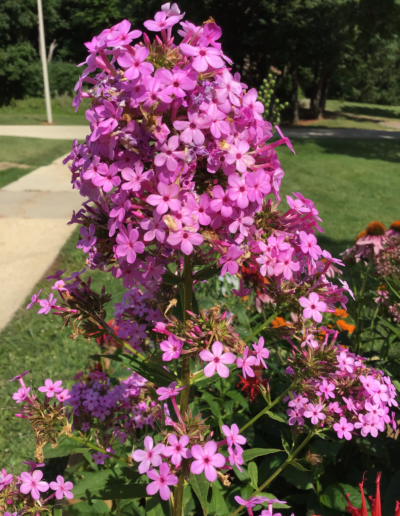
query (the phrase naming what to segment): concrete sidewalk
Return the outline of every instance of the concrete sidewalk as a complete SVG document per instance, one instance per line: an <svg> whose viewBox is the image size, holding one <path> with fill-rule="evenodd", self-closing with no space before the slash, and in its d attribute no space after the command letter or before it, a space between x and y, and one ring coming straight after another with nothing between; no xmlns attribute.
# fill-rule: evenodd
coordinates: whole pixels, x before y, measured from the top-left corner
<svg viewBox="0 0 400 516"><path fill-rule="evenodd" d="M30 294L33 287L44 275L58 255L61 248L74 230L74 226L67 225L73 210L79 209L82 199L77 191L71 190L70 171L62 163L63 156L47 166L39 168L0 190L0 330L6 326L16 311Z"/></svg>
<svg viewBox="0 0 400 516"><path fill-rule="evenodd" d="M73 141L74 139L85 140L86 135L90 133L89 123L87 126L77 125L78 126L58 125L0 125L0 136L5 136L28 137L44 139L64 139Z"/></svg>

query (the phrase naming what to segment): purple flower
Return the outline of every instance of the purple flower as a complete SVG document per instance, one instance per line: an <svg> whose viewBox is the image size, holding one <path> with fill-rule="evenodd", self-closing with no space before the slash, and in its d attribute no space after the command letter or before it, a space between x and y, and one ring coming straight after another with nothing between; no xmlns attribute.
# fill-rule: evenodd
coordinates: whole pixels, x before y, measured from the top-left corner
<svg viewBox="0 0 400 516"><path fill-rule="evenodd" d="M153 72L154 68L151 63L145 62L149 54L149 50L145 47L138 47L134 55L134 56L129 52L125 52L120 55L117 59L118 63L121 67L125 68L125 77L130 80L134 80L140 76L145 76L149 75Z"/></svg>
<svg viewBox="0 0 400 516"><path fill-rule="evenodd" d="M212 346L212 352L206 349L201 351L199 355L202 361L210 362L204 369L204 373L206 377L212 377L216 372L220 377L227 378L229 377L229 369L225 364L233 364L235 361L235 354L228 352L223 354L223 344L219 341L215 341Z"/></svg>
<svg viewBox="0 0 400 516"><path fill-rule="evenodd" d="M146 473L150 469L151 465L155 467L159 466L162 462L162 458L161 455L165 447L161 442L154 447L154 442L152 437L146 436L144 439L144 446L145 450L135 450L132 455L132 457L136 462L140 462L138 469L140 474Z"/></svg>
<svg viewBox="0 0 400 516"><path fill-rule="evenodd" d="M20 492L24 494L30 494L34 500L39 500L40 496L40 492L46 492L49 488L49 484L46 482L41 480L43 476L43 472L39 470L35 470L32 474L26 472L22 472L20 476L22 482L20 486Z"/></svg>
<svg viewBox="0 0 400 516"><path fill-rule="evenodd" d="M185 91L189 91L193 90L196 86L196 79L188 75L187 72L182 70L172 71L165 69L160 69L158 73L158 77L162 84L166 85L164 92L168 95L175 95L176 98L182 98L186 96Z"/></svg>
<svg viewBox="0 0 400 516"><path fill-rule="evenodd" d="M39 294L34 294L31 298L31 302L27 305L26 309L30 309L36 302L39 302L39 295L41 294L42 290L41 288L38 293Z"/></svg>
<svg viewBox="0 0 400 516"><path fill-rule="evenodd" d="M89 228L87 228L83 226L80 228L80 234L83 238L79 241L76 247L79 249L83 249L84 254L85 253L89 252L92 246L96 243L97 239L94 235L95 235L96 228L94 224L90 224Z"/></svg>
<svg viewBox="0 0 400 516"><path fill-rule="evenodd" d="M171 493L169 486L176 485L178 482L178 478L175 474L170 474L170 468L167 463L162 463L159 469L159 473L154 469L147 471L147 475L153 482L149 483L146 488L147 495L155 495L158 491L160 495L163 500L169 500Z"/></svg>
<svg viewBox="0 0 400 516"><path fill-rule="evenodd" d="M121 178L117 175L119 171L117 165L113 164L106 170L99 170L99 174L95 176L92 180L93 184L98 187L102 187L104 192L109 193L115 186L119 186L121 182Z"/></svg>
<svg viewBox="0 0 400 516"><path fill-rule="evenodd" d="M158 388L156 392L159 396L158 400L161 401L166 400L166 399L178 396L179 392L185 388L185 386L177 388L177 382L173 382L167 387L169 388L163 387Z"/></svg>
<svg viewBox="0 0 400 516"><path fill-rule="evenodd" d="M131 264L135 262L136 258L136 253L143 253L145 249L144 243L138 240L139 234L136 229L132 229L132 225L128 223L128 230L123 225L120 231L117 236L116 240L118 244L116 248L116 255L119 257L126 257L127 262Z"/></svg>
<svg viewBox="0 0 400 516"><path fill-rule="evenodd" d="M105 460L109 457L107 455L100 452L97 452L92 455L92 459L96 465L104 465Z"/></svg>
<svg viewBox="0 0 400 516"><path fill-rule="evenodd" d="M7 474L6 470L3 468L0 473L0 491L2 491L4 487L8 485L12 482L13 478L13 475L11 474Z"/></svg>
<svg viewBox="0 0 400 516"><path fill-rule="evenodd" d="M156 155L154 161L155 165L160 166L166 165L167 169L172 172L175 171L178 166L178 159L184 160L186 157L186 153L183 151L175 151L179 146L179 138L176 136L171 136L168 141L168 142L159 147L160 152Z"/></svg>
<svg viewBox="0 0 400 516"><path fill-rule="evenodd" d="M50 292L48 300L46 299L40 300L39 303L42 308L38 310L38 314L48 314L51 309L55 306L57 302L56 298L53 299L53 294L51 293Z"/></svg>
<svg viewBox="0 0 400 516"><path fill-rule="evenodd" d="M217 444L213 441L208 441L204 446L196 445L192 446L191 450L192 456L195 460L191 464L190 471L194 474L199 475L204 471L207 480L211 482L215 482L217 478L217 473L216 468L222 468L225 464L225 457L221 454L217 452Z"/></svg>
<svg viewBox="0 0 400 516"><path fill-rule="evenodd" d="M312 318L315 322L320 323L322 320L322 312L327 312L327 306L325 302L321 301L319 295L313 292L309 295L308 299L304 297L299 297L299 304L304 308L303 313L304 318L308 319Z"/></svg>
<svg viewBox="0 0 400 516"><path fill-rule="evenodd" d="M54 481L49 484L51 489L55 491L55 495L56 499L61 500L64 496L68 499L72 499L73 498L73 494L71 490L73 489L73 484L69 481L65 482L63 477L59 475L58 475L56 479L58 481L54 482Z"/></svg>

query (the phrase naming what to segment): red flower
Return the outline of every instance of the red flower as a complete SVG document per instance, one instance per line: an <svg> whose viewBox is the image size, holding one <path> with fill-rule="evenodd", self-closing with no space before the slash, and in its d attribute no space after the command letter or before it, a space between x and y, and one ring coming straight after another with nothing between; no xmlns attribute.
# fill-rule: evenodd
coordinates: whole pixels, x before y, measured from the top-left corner
<svg viewBox="0 0 400 516"><path fill-rule="evenodd" d="M248 377L245 379L239 374L240 380L236 387L241 387L241 391L245 393L250 400L251 401L255 401L257 398L260 391L260 384L266 389L268 384L267 380L263 379L262 378L263 369L260 367L254 367L255 377Z"/></svg>
<svg viewBox="0 0 400 516"><path fill-rule="evenodd" d="M380 485L381 476L381 472L378 472L376 480L376 491L375 500L372 496L368 497L371 502L371 516L382 516L381 506ZM363 488L364 478L363 479L359 486L362 498L362 507L359 509L354 507L351 503L349 499L350 495L346 495L345 497L348 503L345 509L348 512L353 516L368 516ZM394 516L400 516L400 502L396 501L396 507Z"/></svg>

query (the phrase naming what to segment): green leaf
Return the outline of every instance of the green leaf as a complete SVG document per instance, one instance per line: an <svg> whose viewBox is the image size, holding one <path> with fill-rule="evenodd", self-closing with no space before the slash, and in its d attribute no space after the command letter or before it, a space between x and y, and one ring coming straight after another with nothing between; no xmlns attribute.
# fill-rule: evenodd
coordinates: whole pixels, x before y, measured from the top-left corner
<svg viewBox="0 0 400 516"><path fill-rule="evenodd" d="M273 419L278 421L282 423L286 423L286 420L281 417L275 413L268 411L267 410L266 414Z"/></svg>
<svg viewBox="0 0 400 516"><path fill-rule="evenodd" d="M400 338L400 329L396 327L390 323L386 320L382 318L380 321L380 325L381 324L388 328L394 333L396 334L396 336Z"/></svg>
<svg viewBox="0 0 400 516"><path fill-rule="evenodd" d="M225 393L229 397L244 408L245 410L249 410L249 405L247 400L239 391L235 390L230 390Z"/></svg>
<svg viewBox="0 0 400 516"><path fill-rule="evenodd" d="M137 355L117 354L119 355L107 355L107 358L116 361L120 362L148 380L158 386L163 386L167 387L171 383L177 380L177 378L155 362L149 359L145 360L140 359Z"/></svg>
<svg viewBox="0 0 400 516"><path fill-rule="evenodd" d="M68 514L71 516L92 516L90 515L96 516L103 515L110 512L110 510L104 502L100 500L93 500L93 502L88 502L84 501L68 506Z"/></svg>
<svg viewBox="0 0 400 516"><path fill-rule="evenodd" d="M308 472L311 470L306 469L301 463L294 461L289 464L298 470L304 472Z"/></svg>
<svg viewBox="0 0 400 516"><path fill-rule="evenodd" d="M43 452L46 459L62 457L67 456L74 452L79 446L77 442L67 437L65 437L60 439L60 441L56 448L52 448L51 444L46 444L43 449Z"/></svg>
<svg viewBox="0 0 400 516"><path fill-rule="evenodd" d="M291 465L290 465L283 470L282 475L288 483L294 486L298 489L305 490L312 489L312 485L313 477L311 473L306 471L300 471Z"/></svg>
<svg viewBox="0 0 400 516"><path fill-rule="evenodd" d="M205 393L204 393L201 399L205 401L209 406L212 412L217 418L221 418L222 416L219 403L218 404L217 398L216 398L211 394L207 392Z"/></svg>
<svg viewBox="0 0 400 516"><path fill-rule="evenodd" d="M392 477L388 487L386 490L383 502L382 514L386 515L390 515L395 513L396 500L400 500L400 470Z"/></svg>
<svg viewBox="0 0 400 516"><path fill-rule="evenodd" d="M146 499L146 516L170 516L170 507L168 501L164 501L158 496L153 496Z"/></svg>
<svg viewBox="0 0 400 516"><path fill-rule="evenodd" d="M162 276L163 283L171 285L177 285L183 282L183 278L178 276L177 276L167 269L165 273Z"/></svg>
<svg viewBox="0 0 400 516"><path fill-rule="evenodd" d="M206 516L207 514L207 498L209 487L209 483L205 476L204 472L200 475L195 475L191 473L189 479L189 483L191 487L195 493L199 501L203 511L203 515Z"/></svg>
<svg viewBox="0 0 400 516"><path fill-rule="evenodd" d="M242 456L245 463L251 460L252 460L257 457L271 454L279 452L283 452L281 451L283 450L275 449L274 449L252 448L254 449L246 450L244 451Z"/></svg>
<svg viewBox="0 0 400 516"><path fill-rule="evenodd" d="M220 274L222 267L220 267L216 265L212 265L204 268L202 270L198 271L193 275L193 279L197 281L207 280L215 276Z"/></svg>
<svg viewBox="0 0 400 516"><path fill-rule="evenodd" d="M208 505L208 509L209 513L214 513L219 516L228 516L231 512L229 508L226 503L225 498L221 491L220 482L213 482L211 487L212 489L212 496L211 501Z"/></svg>
<svg viewBox="0 0 400 516"><path fill-rule="evenodd" d="M361 507L362 500L361 499L361 495L358 489L350 485L342 483L336 483L329 486L320 497L320 502L329 508L335 510L344 512L347 502L344 495L350 494L352 504L356 507ZM391 514L389 513L383 513L386 514Z"/></svg>
<svg viewBox="0 0 400 516"><path fill-rule="evenodd" d="M289 456L290 454L290 450L291 448L288 442L283 434L281 434L281 438L284 449Z"/></svg>
<svg viewBox="0 0 400 516"><path fill-rule="evenodd" d="M73 489L73 493L75 498L118 499L128 499L141 498L146 496L145 484L138 483L139 474L135 473L126 468L115 470L104 470L86 473L83 479L76 484Z"/></svg>
<svg viewBox="0 0 400 516"><path fill-rule="evenodd" d="M258 470L257 466L255 462L250 462L248 466L248 472L251 480L250 484L256 491L258 488Z"/></svg>

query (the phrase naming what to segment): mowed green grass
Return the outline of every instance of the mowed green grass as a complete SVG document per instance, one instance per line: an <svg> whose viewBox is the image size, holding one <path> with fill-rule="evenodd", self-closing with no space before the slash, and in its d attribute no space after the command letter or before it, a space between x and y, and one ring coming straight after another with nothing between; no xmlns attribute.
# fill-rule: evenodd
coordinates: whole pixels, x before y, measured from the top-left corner
<svg viewBox="0 0 400 516"><path fill-rule="evenodd" d="M377 219L388 225L395 219L400 219L398 196L400 189L399 163L400 159L400 141L324 139L292 140L297 154L293 155L287 148L278 147L278 155L285 173L281 189L282 199L286 199L285 195L298 192L313 200L320 213L325 234L319 236L321 245L337 256L353 242L355 235L371 221ZM25 310L28 299L9 325L0 335L0 408L5 409L0 411L0 449L2 453L2 465L15 472L21 471L21 461L33 458L34 437L27 423L12 417L16 410L11 397L19 385L6 381L27 369L31 372L26 378L27 383L38 388L46 378L62 379L67 387L72 384L75 372L84 369L90 361L88 357L97 351L95 342L86 342L81 336L75 341L69 339L69 327L61 331L61 320L54 316L38 316L37 309ZM52 270L68 268L68 272L80 270L84 263L84 254L75 249L76 233L66 244ZM112 316L112 304L120 300L124 291L120 282L113 279L111 275L94 271L92 275L94 286L99 290L104 283L112 296L108 315ZM34 288L33 293L43 286L45 295L51 289L45 280Z"/></svg>
<svg viewBox="0 0 400 516"><path fill-rule="evenodd" d="M11 166L0 171L0 188L1 188L25 175L38 167L47 165L56 159L70 151L72 146L72 142L65 140L48 140L33 138L2 136L0 138L0 163L12 163L26 165L29 168L19 168Z"/></svg>
<svg viewBox="0 0 400 516"><path fill-rule="evenodd" d="M293 155L287 148L278 147L277 151L285 176L282 182L281 190L283 199L292 192L300 192L307 198L313 200L320 213L325 234L319 237L325 246L337 254L353 243L355 237L371 220L379 220L388 227L392 221L400 219L400 140L331 139L291 140L297 155Z"/></svg>
<svg viewBox="0 0 400 516"><path fill-rule="evenodd" d="M0 107L0 125L39 125L47 122L46 109L44 98L37 98L36 97L13 101L10 105ZM83 99L77 114L75 114L72 104L72 97L68 95L57 96L51 99L53 122L57 125L89 125L85 117L85 110L89 108L91 104L90 99Z"/></svg>

